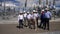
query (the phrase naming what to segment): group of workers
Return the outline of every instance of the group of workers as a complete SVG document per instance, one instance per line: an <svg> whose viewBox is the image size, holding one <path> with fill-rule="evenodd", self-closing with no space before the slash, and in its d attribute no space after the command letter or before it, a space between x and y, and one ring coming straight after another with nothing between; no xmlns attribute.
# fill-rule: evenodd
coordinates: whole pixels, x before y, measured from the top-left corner
<svg viewBox="0 0 60 34"><path fill-rule="evenodd" d="M50 11L49 12L48 8L47 8L44 10L45 9L41 10L41 15L40 13L39 15L37 10L33 10L32 12L28 12L24 11L24 13L22 12L20 12L18 16L19 28L23 28L25 26L31 29L33 29L37 30L39 28L37 27L44 29L45 31L45 29L49 30L49 20L50 20L52 15ZM40 21L40 26L38 20L40 19L41 23ZM46 28L46 26L47 26L47 27Z"/></svg>

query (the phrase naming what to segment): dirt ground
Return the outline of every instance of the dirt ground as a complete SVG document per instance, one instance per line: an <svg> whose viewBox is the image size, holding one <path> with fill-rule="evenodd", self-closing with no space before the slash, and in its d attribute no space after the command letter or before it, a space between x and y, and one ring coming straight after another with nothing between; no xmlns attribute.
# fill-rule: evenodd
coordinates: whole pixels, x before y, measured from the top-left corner
<svg viewBox="0 0 60 34"><path fill-rule="evenodd" d="M51 32L56 31L60 31L60 22L51 22L50 25L50 30L49 31L47 30L39 29L39 27L37 31L33 30L35 29L30 29L25 27L22 29L17 28L16 26L18 26L18 24L0 24L0 34L24 34L29 33L27 34L38 33Z"/></svg>

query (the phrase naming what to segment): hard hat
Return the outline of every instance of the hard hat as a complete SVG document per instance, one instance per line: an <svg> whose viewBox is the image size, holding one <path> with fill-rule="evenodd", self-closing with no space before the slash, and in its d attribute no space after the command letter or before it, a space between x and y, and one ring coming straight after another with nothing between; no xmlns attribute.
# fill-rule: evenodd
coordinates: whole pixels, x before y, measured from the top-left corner
<svg viewBox="0 0 60 34"><path fill-rule="evenodd" d="M45 8L45 10L50 10L47 8Z"/></svg>
<svg viewBox="0 0 60 34"><path fill-rule="evenodd" d="M35 10L32 11L35 12Z"/></svg>
<svg viewBox="0 0 60 34"><path fill-rule="evenodd" d="M24 13L26 12L25 10Z"/></svg>
<svg viewBox="0 0 60 34"><path fill-rule="evenodd" d="M41 10L44 11L44 10L45 9Z"/></svg>
<svg viewBox="0 0 60 34"><path fill-rule="evenodd" d="M21 10L19 13L23 13Z"/></svg>
<svg viewBox="0 0 60 34"><path fill-rule="evenodd" d="M43 13L44 13L44 9L40 12Z"/></svg>
<svg viewBox="0 0 60 34"><path fill-rule="evenodd" d="M33 10L33 12L38 12L34 10Z"/></svg>
<svg viewBox="0 0 60 34"><path fill-rule="evenodd" d="M29 13L28 11L27 13Z"/></svg>

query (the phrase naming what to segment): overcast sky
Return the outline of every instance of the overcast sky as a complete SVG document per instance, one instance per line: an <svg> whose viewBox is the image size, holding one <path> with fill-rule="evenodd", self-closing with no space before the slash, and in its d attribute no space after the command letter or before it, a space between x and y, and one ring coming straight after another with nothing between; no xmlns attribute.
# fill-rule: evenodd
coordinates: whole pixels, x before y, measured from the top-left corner
<svg viewBox="0 0 60 34"><path fill-rule="evenodd" d="M24 5L25 1L26 0L5 0L7 1L19 2L21 3L17 4L15 5ZM28 0L27 4L29 4L26 6L30 6L34 3L38 4L38 1L40 0ZM60 0L56 0L56 5L60 6ZM44 3L46 0L41 0L43 1L45 1L41 3ZM54 0L48 0L52 2ZM0 0L0 1L4 1L4 0Z"/></svg>

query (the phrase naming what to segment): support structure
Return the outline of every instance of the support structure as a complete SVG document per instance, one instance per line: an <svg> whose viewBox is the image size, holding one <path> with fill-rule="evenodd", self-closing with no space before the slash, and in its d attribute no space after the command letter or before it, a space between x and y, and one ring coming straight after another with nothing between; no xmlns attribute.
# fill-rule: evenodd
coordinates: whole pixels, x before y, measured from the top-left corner
<svg viewBox="0 0 60 34"><path fill-rule="evenodd" d="M55 21L55 0L53 0L53 4L54 10L53 8L54 12L53 10L54 14L53 16L54 18Z"/></svg>
<svg viewBox="0 0 60 34"><path fill-rule="evenodd" d="M41 0L39 0L39 6L41 4Z"/></svg>
<svg viewBox="0 0 60 34"><path fill-rule="evenodd" d="M27 4L27 0L25 2L25 6L24 10L26 10Z"/></svg>
<svg viewBox="0 0 60 34"><path fill-rule="evenodd" d="M48 5L48 0L46 0L46 5Z"/></svg>

